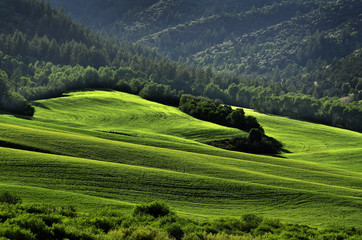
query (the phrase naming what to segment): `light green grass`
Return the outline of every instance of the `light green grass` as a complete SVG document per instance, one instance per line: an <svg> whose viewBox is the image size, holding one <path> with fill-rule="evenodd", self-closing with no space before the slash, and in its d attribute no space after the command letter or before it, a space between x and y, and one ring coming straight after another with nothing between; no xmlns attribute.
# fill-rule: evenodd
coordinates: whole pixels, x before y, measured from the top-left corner
<svg viewBox="0 0 362 240"><path fill-rule="evenodd" d="M0 147L0 187L15 191L27 202L41 202L57 204L73 204L85 212L103 206L116 207L128 211L135 204L160 199L164 200L181 213L192 217L239 216L246 213L255 213L270 217L277 217L290 222L326 226L330 224L354 225L362 213L362 178L360 156L361 134L339 129L246 111L257 116L267 133L283 141L291 153L283 154L283 158L226 151L200 143L207 140L224 138L247 133L194 119L174 108L147 101L130 94L103 91L73 92L67 97L37 101L36 114L33 119L23 119L8 115L0 115L0 141L13 143L18 147L33 148L46 153ZM343 155L350 165L346 168L338 157ZM339 140L351 143L346 150ZM320 133L330 136L324 143ZM112 134L107 131L114 131L122 134Z"/></svg>
<svg viewBox="0 0 362 240"><path fill-rule="evenodd" d="M249 109L245 109L246 114L255 116L265 129L267 134L283 142L285 146L292 153L283 155L289 158L307 161L357 172L362 172L362 134L357 132L342 129L319 124L310 123L272 115L261 114Z"/></svg>
<svg viewBox="0 0 362 240"><path fill-rule="evenodd" d="M135 95L110 91L111 92L99 91L82 92L71 93L69 97L60 98L56 98L48 100L37 101L38 105L43 107L37 109L36 119L43 120L47 120L51 119L63 124L73 126L80 128L107 131L113 131L136 135L159 134L163 134L182 137L195 140L209 140L213 135L216 139L233 136L239 134L243 134L241 130L227 128L222 126L211 123L198 120L180 111L176 107L171 107L145 100Z"/></svg>

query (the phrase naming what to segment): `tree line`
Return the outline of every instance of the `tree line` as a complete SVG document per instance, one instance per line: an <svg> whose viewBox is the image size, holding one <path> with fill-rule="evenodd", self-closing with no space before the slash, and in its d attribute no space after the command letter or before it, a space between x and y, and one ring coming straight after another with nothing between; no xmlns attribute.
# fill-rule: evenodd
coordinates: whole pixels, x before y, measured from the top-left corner
<svg viewBox="0 0 362 240"><path fill-rule="evenodd" d="M248 79L245 79L246 84L242 83L238 84L232 83L226 89L222 89L218 83L222 84L224 80L232 82L236 77L228 76L223 77L214 73L208 69L190 70L186 65L177 65L172 62L160 62L154 65L153 73L149 75L140 69L121 67L117 68L107 66L98 68L66 65L55 65L50 62L35 61L35 63L27 64L20 60L1 53L2 57L0 63L1 69L5 70L1 75L2 89L1 95L6 93L6 89L17 93L18 99L22 96L28 100L33 100L60 96L67 91L89 88L109 88L141 95L144 98L170 105L177 106L182 93L190 93L196 95L202 95L214 99L220 99L223 103L253 108L261 112L279 115L346 128L358 131L362 131L360 124L362 117L362 103L356 101L343 103L336 97L325 97L320 99L300 93L285 93L279 85L270 86L261 84L257 86L247 86ZM203 88L201 81L208 84ZM192 81L194 76L199 82ZM2 96L3 107L5 100ZM169 71L164 70L169 66ZM191 84L190 88L187 84Z"/></svg>

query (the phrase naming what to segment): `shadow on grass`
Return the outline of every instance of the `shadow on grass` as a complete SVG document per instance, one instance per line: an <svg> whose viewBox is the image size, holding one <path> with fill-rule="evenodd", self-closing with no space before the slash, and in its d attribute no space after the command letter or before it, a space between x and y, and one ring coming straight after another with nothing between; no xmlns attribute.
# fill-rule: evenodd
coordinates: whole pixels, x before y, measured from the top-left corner
<svg viewBox="0 0 362 240"><path fill-rule="evenodd" d="M10 148L14 149L30 151L43 153L52 154L52 152L42 149L30 146L28 146L21 144L14 143L6 141L0 140L0 147Z"/></svg>
<svg viewBox="0 0 362 240"><path fill-rule="evenodd" d="M125 133L112 131L99 131L101 132L113 134L125 136L137 137L137 136Z"/></svg>
<svg viewBox="0 0 362 240"><path fill-rule="evenodd" d="M51 109L42 103L38 102L33 102L32 105L37 107L49 110L51 110Z"/></svg>
<svg viewBox="0 0 362 240"><path fill-rule="evenodd" d="M33 120L33 118L34 117L25 115L13 113L12 112L8 112L1 110L0 113L0 115L11 115L17 118L20 118L26 120Z"/></svg>

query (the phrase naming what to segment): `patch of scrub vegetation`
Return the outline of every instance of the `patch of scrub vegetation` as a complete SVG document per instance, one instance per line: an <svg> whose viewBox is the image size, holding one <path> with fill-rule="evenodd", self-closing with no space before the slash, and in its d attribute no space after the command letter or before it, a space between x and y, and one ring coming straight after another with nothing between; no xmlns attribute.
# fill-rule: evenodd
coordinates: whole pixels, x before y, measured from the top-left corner
<svg viewBox="0 0 362 240"><path fill-rule="evenodd" d="M350 228L342 228L318 229L304 225L286 224L277 219L264 218L253 214L246 214L236 218L218 218L207 220L193 220L180 216L173 211L163 202L156 202L135 206L131 214L125 214L115 209L102 208L90 213L79 212L72 206L57 206L34 204L21 204L21 199L9 192L3 192L0 196L0 239L30 240L35 239L86 239L111 240L115 239L134 240L148 239L205 240L229 239L236 240L259 239L358 239L362 234L362 229Z"/></svg>

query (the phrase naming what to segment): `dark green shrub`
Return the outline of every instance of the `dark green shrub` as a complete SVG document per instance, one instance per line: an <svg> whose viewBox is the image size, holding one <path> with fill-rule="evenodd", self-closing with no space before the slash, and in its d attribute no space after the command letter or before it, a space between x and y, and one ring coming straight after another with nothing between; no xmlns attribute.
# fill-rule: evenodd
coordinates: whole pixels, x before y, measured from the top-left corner
<svg viewBox="0 0 362 240"><path fill-rule="evenodd" d="M43 215L39 215L47 226L51 226L50 227L57 223L60 223L62 221L62 217L60 215L56 214L41 214Z"/></svg>
<svg viewBox="0 0 362 240"><path fill-rule="evenodd" d="M247 214L242 216L243 223L242 224L241 230L245 232L249 232L253 229L257 228L262 221L262 218L257 216L254 214Z"/></svg>
<svg viewBox="0 0 362 240"><path fill-rule="evenodd" d="M138 229L133 232L129 238L131 240L165 240L169 239L166 234L158 231L158 230L150 228L144 228L142 229Z"/></svg>
<svg viewBox="0 0 362 240"><path fill-rule="evenodd" d="M265 225L269 226L275 229L279 229L279 228L283 227L283 225L280 221L279 219L273 219L265 218L262 223Z"/></svg>
<svg viewBox="0 0 362 240"><path fill-rule="evenodd" d="M5 203L12 204L22 203L22 201L20 197L14 194L7 192L5 192L0 195L0 204L1 202Z"/></svg>
<svg viewBox="0 0 362 240"><path fill-rule="evenodd" d="M260 129L256 128L252 128L249 132L248 139L251 142L255 142L259 143L261 141L264 134Z"/></svg>
<svg viewBox="0 0 362 240"><path fill-rule="evenodd" d="M67 236L67 232L65 226L61 224L55 224L54 223L53 228L54 239L65 239Z"/></svg>
<svg viewBox="0 0 362 240"><path fill-rule="evenodd" d="M184 231L182 229L180 224L178 223L174 223L169 225L166 227L166 230L170 236L175 238L177 240L181 240L184 235Z"/></svg>
<svg viewBox="0 0 362 240"><path fill-rule="evenodd" d="M335 233L334 232L330 233L324 234L322 239L325 240L341 240L348 239L348 235L345 233Z"/></svg>
<svg viewBox="0 0 362 240"><path fill-rule="evenodd" d="M132 93L131 87L130 86L128 82L127 82L123 79L122 79L118 81L115 87L116 90L129 93Z"/></svg>
<svg viewBox="0 0 362 240"><path fill-rule="evenodd" d="M186 234L183 238L183 240L199 240L204 239L198 236L200 235L196 233L192 233L190 234Z"/></svg>
<svg viewBox="0 0 362 240"><path fill-rule="evenodd" d="M146 215L150 215L156 218L168 215L170 212L170 210L168 206L164 203L159 201L155 201L148 205L139 205L134 208L133 213L134 216L148 214Z"/></svg>
<svg viewBox="0 0 362 240"><path fill-rule="evenodd" d="M19 226L15 225L1 225L0 228L0 237L4 237L13 240L35 240L36 238L34 234L29 230L25 229L23 229Z"/></svg>
<svg viewBox="0 0 362 240"><path fill-rule="evenodd" d="M48 227L45 223L39 216L27 214L23 214L14 218L10 219L5 223L8 223L12 225L17 225L24 229L30 230L36 237L38 239L51 239L53 238L53 234L50 227Z"/></svg>
<svg viewBox="0 0 362 240"><path fill-rule="evenodd" d="M261 224L256 228L252 231L253 235L257 236L259 235L263 235L267 233L271 233L273 232L273 228L270 226L266 225L262 223L263 224Z"/></svg>
<svg viewBox="0 0 362 240"><path fill-rule="evenodd" d="M97 228L97 229L101 229L102 231L106 233L110 231L111 229L115 227L115 222L111 219L113 218L108 217L104 217L98 216L100 217L95 217L91 219L88 220L88 223L93 226Z"/></svg>
<svg viewBox="0 0 362 240"><path fill-rule="evenodd" d="M71 206L62 206L58 211L60 215L69 217L73 218L77 216L76 208L74 206L70 205Z"/></svg>
<svg viewBox="0 0 362 240"><path fill-rule="evenodd" d="M39 214L46 214L51 213L55 211L55 209L56 208L45 205L35 204L25 205L25 204L20 206L21 209L28 213Z"/></svg>
<svg viewBox="0 0 362 240"><path fill-rule="evenodd" d="M27 101L24 97L17 92L10 92L8 96L7 100L5 104L4 109L13 113L15 113L29 116L33 116L35 112L35 110Z"/></svg>

